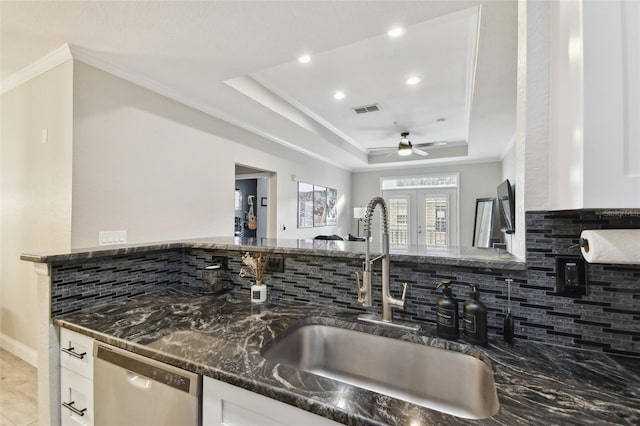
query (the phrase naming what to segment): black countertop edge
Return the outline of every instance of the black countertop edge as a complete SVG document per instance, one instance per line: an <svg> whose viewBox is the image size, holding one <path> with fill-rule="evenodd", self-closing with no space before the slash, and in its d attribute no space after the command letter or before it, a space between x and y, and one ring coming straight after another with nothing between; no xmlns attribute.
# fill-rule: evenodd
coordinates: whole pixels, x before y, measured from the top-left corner
<svg viewBox="0 0 640 426"><path fill-rule="evenodd" d="M102 246L98 247L79 249L56 253L24 253L20 256L21 260L39 263L69 262L74 261L168 250L187 249L222 250L262 252L286 255L288 254L329 257L364 259L365 243L346 241L268 239L261 243L255 239L248 239L216 237L208 238L152 243ZM406 252L391 252L391 261L396 262L439 264L443 265L503 270L526 271L526 264L508 253L491 249L463 248L451 248L449 249L431 249L423 250L413 249ZM372 253L380 253L373 246Z"/></svg>

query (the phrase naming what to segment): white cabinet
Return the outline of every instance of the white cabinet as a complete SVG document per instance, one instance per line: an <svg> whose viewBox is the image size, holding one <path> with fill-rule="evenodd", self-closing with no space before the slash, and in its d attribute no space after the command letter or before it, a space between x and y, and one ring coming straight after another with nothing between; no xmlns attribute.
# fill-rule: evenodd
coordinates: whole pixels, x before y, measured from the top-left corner
<svg viewBox="0 0 640 426"><path fill-rule="evenodd" d="M208 377L203 377L203 399L202 403L203 417L203 426L297 426L301 425L310 426L322 426L339 425L331 420L252 392L240 388Z"/></svg>
<svg viewBox="0 0 640 426"><path fill-rule="evenodd" d="M549 210L588 208L636 208L640 206L640 93L640 2L628 0L615 0L603 2L581 0L570 2L551 2L551 14L549 164Z"/></svg>
<svg viewBox="0 0 640 426"><path fill-rule="evenodd" d="M61 327L60 338L61 351L60 356L61 412L61 426L92 426L94 417L93 400L93 339L86 336Z"/></svg>

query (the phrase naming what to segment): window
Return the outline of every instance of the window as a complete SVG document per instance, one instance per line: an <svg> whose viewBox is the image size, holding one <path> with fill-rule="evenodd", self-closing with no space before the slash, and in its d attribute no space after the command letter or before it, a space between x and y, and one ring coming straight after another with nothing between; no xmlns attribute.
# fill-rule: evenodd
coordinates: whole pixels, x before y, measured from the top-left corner
<svg viewBox="0 0 640 426"><path fill-rule="evenodd" d="M417 176L391 177L381 179L381 189L382 191L394 189L407 189L430 188L441 188L450 187L457 188L458 184L458 173L448 173L448 174Z"/></svg>
<svg viewBox="0 0 640 426"><path fill-rule="evenodd" d="M234 209L237 210L243 210L243 198L242 191L236 188L235 192L235 196Z"/></svg>

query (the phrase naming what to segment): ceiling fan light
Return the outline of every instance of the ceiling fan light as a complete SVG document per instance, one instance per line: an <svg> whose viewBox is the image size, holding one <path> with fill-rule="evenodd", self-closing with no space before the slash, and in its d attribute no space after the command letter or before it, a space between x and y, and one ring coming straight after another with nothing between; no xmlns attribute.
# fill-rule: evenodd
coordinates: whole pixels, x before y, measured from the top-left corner
<svg viewBox="0 0 640 426"><path fill-rule="evenodd" d="M412 147L410 146L405 146L407 147L402 147L398 149L398 155L403 156L408 156L412 154Z"/></svg>

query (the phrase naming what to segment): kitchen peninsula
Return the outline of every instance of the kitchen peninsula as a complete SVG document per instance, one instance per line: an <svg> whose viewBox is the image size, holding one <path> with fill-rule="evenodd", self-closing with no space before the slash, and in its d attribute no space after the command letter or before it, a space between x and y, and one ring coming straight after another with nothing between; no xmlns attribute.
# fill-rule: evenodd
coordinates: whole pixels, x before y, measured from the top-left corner
<svg viewBox="0 0 640 426"><path fill-rule="evenodd" d="M43 379L51 395L51 419L56 419L58 383L59 344L56 326L62 326L93 338L272 398L341 423L354 424L512 424L516 422L570 424L635 424L640 418L640 371L638 358L620 357L529 341L522 328L517 329L515 346L502 343L499 324L502 315L504 278L508 276L525 285L530 271L506 254L479 250L485 257L472 258L467 251L459 250L454 258L420 253L392 255L392 287L397 291L403 281L409 282L406 312L396 311L397 318L422 324L422 331L416 335L356 323L357 314L365 311L357 304L353 274L361 268L363 250L356 243L325 241L268 242L260 247L253 242L230 239L201 239L168 243L80 250L65 254L23 255L21 259L35 262L40 275L40 301L48 297L52 308L39 319L49 335L49 346L41 350L48 354L49 377ZM264 361L261 352L278 334L304 324L323 324L369 332L468 353L488 363L493 370L501 408L495 416L482 420L466 420L352 386ZM436 339L433 324L437 282L444 277L459 283L478 282L492 314L490 318L490 347L482 348ZM238 277L243 252L264 252L283 260L283 271L268 274L269 302L264 305L250 305L247 280ZM228 290L223 294L211 293L205 268L216 261L224 263L223 283ZM379 309L378 288L374 287L374 310Z"/></svg>

